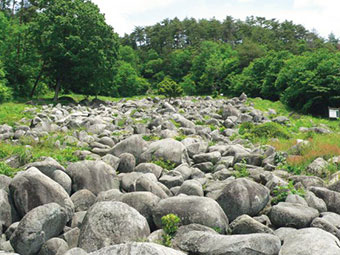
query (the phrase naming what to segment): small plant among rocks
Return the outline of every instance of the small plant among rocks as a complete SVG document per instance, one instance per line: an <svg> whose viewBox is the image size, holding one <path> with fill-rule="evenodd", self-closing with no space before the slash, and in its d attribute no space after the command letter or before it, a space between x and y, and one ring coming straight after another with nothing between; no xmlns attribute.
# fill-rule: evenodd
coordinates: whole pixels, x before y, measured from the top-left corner
<svg viewBox="0 0 340 255"><path fill-rule="evenodd" d="M176 165L169 160L162 159L158 159L154 158L151 162L161 167L166 170L170 170L174 169Z"/></svg>
<svg viewBox="0 0 340 255"><path fill-rule="evenodd" d="M239 178L248 177L250 174L246 166L246 162L244 161L241 162L243 163L235 165L234 168L237 171L234 171L233 175L235 178Z"/></svg>
<svg viewBox="0 0 340 255"><path fill-rule="evenodd" d="M181 220L180 219L177 215L173 214L169 214L165 216L164 215L161 219L163 232L165 233L161 236L163 237L162 244L168 247L170 247L173 239L180 225Z"/></svg>
<svg viewBox="0 0 340 255"><path fill-rule="evenodd" d="M278 186L275 188L273 192L274 196L271 202L273 206L279 203L280 202L284 202L289 194L300 195L298 196L304 197L305 193L305 190L301 188L297 189L295 189L295 188L292 181L291 181L287 184L289 185Z"/></svg>

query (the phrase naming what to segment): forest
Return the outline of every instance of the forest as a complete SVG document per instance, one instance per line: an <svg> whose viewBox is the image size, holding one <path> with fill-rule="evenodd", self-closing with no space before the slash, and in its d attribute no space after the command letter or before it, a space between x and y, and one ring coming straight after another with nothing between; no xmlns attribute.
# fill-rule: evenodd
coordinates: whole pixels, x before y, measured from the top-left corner
<svg viewBox="0 0 340 255"><path fill-rule="evenodd" d="M87 0L0 0L0 103L21 98L36 98L53 90L55 101L60 93L72 93L95 96L128 97L138 95L164 94L168 96L193 95L238 96L244 91L248 96L280 101L287 106L299 112L317 115L324 115L329 107L340 107L340 41L333 33L324 39L316 33L290 21L281 21L250 16L243 21L226 15L225 20L187 18L181 21L177 18L164 20L154 25L145 27L137 26L132 33L119 37L112 27L106 23L104 16L95 4Z"/></svg>

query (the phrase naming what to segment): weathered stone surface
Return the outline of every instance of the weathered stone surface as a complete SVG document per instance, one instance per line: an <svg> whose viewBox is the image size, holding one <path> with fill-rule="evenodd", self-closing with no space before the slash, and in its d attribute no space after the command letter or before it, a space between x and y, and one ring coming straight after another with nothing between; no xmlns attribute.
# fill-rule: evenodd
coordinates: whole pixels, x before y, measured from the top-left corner
<svg viewBox="0 0 340 255"><path fill-rule="evenodd" d="M178 196L175 197L164 199L160 201L153 211L153 218L155 223L157 227L161 228L161 218L166 215L172 213L176 215L180 218L183 225L187 225L193 223L204 225L213 228L220 228L222 233L225 233L226 229L228 226L228 219L219 205L213 199L204 197L190 196Z"/></svg>
<svg viewBox="0 0 340 255"><path fill-rule="evenodd" d="M142 163L137 166L136 166L134 170L135 172L144 173L153 173L156 177L157 179L160 178L161 174L162 174L163 168L155 164L151 163Z"/></svg>
<svg viewBox="0 0 340 255"><path fill-rule="evenodd" d="M116 173L114 169L109 165L102 161L94 161L86 160L70 164L67 168L67 172L71 177L73 182L72 187L73 192L83 189L87 189L96 195L100 192L112 189L117 188L117 182L115 179Z"/></svg>
<svg viewBox="0 0 340 255"><path fill-rule="evenodd" d="M204 194L202 186L200 182L196 180L186 180L180 187L178 194L185 194L191 196L204 196Z"/></svg>
<svg viewBox="0 0 340 255"><path fill-rule="evenodd" d="M16 208L18 213L22 217L28 212L34 208L38 206L54 202L57 203L64 208L67 214L67 220L71 219L74 212L74 206L72 201L66 191L57 183L50 178L43 174L36 168L31 168L19 174L17 174L10 184L10 194L13 199Z"/></svg>
<svg viewBox="0 0 340 255"><path fill-rule="evenodd" d="M115 145L111 150L110 153L118 157L122 154L125 153L129 153L133 155L134 155L138 163L141 154L147 149L147 144L140 135L133 135Z"/></svg>
<svg viewBox="0 0 340 255"><path fill-rule="evenodd" d="M340 241L333 235L325 231L318 228L306 228L294 232L287 236L281 249L279 255L321 255L335 255L340 254Z"/></svg>
<svg viewBox="0 0 340 255"><path fill-rule="evenodd" d="M237 217L243 214L247 214L251 216L255 216L258 213L265 207L269 200L269 190L265 187L259 184L244 178L240 178L230 182L219 193L216 200L222 208L228 217L228 219L232 221Z"/></svg>
<svg viewBox="0 0 340 255"><path fill-rule="evenodd" d="M148 148L141 156L141 160L144 162L149 162L153 160L154 159L158 159L162 160L169 161L177 166L183 163L188 163L188 156L186 148L183 144L178 141L174 140L175 139L168 138L151 143Z"/></svg>
<svg viewBox="0 0 340 255"><path fill-rule="evenodd" d="M81 228L78 246L88 252L94 251L109 245L132 241L136 241L145 238L151 233L146 219L138 211L124 203L118 202L98 202L89 209L86 215Z"/></svg>
<svg viewBox="0 0 340 255"><path fill-rule="evenodd" d="M280 239L274 235L266 234L259 234L237 235L228 236L226 235L218 235L211 233L200 231L191 231L185 235L181 241L178 246L182 250L191 254L214 255L223 255L227 254L238 255L254 255L258 254L265 255L277 255L281 249Z"/></svg>
<svg viewBox="0 0 340 255"><path fill-rule="evenodd" d="M83 189L74 193L71 197L71 199L73 203L75 208L75 212L84 211L86 211L95 203L96 197L91 191L84 189Z"/></svg>
<svg viewBox="0 0 340 255"><path fill-rule="evenodd" d="M318 197L322 199L326 204L328 211L334 212L338 214L340 214L340 193L338 192L332 191L326 188L316 187L311 187L310 190L312 192Z"/></svg>
<svg viewBox="0 0 340 255"><path fill-rule="evenodd" d="M128 153L123 153L118 157L120 158L120 162L118 167L118 171L121 173L125 173L132 172L134 169L136 165L136 160L134 156L132 154Z"/></svg>
<svg viewBox="0 0 340 255"><path fill-rule="evenodd" d="M316 209L305 206L298 204L291 203L285 202L280 202L279 204L272 207L269 217L273 225L277 227L289 227L300 228L309 227L310 224L315 218L319 216L319 212Z"/></svg>
<svg viewBox="0 0 340 255"><path fill-rule="evenodd" d="M274 234L274 231L268 227L264 225L247 215L242 215L238 217L230 224L230 227L233 234L246 234L259 233L263 233Z"/></svg>
<svg viewBox="0 0 340 255"><path fill-rule="evenodd" d="M10 241L15 251L23 255L32 255L37 253L40 249L43 244L49 239L58 235L63 229L67 221L67 216L63 208L59 205L55 203L50 203L35 208L26 214L24 218L20 222L18 226L12 235Z"/></svg>
<svg viewBox="0 0 340 255"><path fill-rule="evenodd" d="M91 253L88 255L111 255L115 254L124 255L144 254L153 255L186 255L183 252L166 247L158 244L152 243L124 243L126 244L113 245Z"/></svg>
<svg viewBox="0 0 340 255"><path fill-rule="evenodd" d="M0 189L0 234L2 233L4 229L8 228L12 223L12 209L8 199L8 194L4 190Z"/></svg>
<svg viewBox="0 0 340 255"><path fill-rule="evenodd" d="M51 239L50 239L42 245L42 246L38 254L39 255L62 255L66 253L69 249L68 245L67 244L63 239L57 238L53 238Z"/></svg>

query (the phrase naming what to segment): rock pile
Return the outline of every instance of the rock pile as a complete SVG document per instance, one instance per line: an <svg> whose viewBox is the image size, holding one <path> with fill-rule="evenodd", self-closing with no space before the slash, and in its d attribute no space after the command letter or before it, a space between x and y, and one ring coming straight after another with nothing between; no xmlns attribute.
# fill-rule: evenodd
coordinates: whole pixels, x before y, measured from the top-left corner
<svg viewBox="0 0 340 255"><path fill-rule="evenodd" d="M66 134L62 140L55 143L56 149L65 147L70 143L89 150L77 151L80 161L62 166L54 158L45 158L33 163L23 165L13 157L6 160L7 164L24 169L12 179L5 176L0 176L0 249L0 254L47 255L53 254L78 255L125 255L132 254L177 255L190 254L213 255L231 254L238 255L303 255L340 255L340 180L334 175L328 185L320 177L328 162L318 159L307 170L317 176L295 176L279 169L275 160L276 150L270 146L257 147L244 139L231 139L237 132L237 125L245 122L262 123L271 121L268 117L273 111L266 113L256 110L246 103L247 97L243 94L240 98L213 100L209 98L182 98L169 102L155 98L147 98L139 101L101 102L94 105L44 106L27 125L17 125L15 129L7 125L0 126L0 141L15 144L21 143L23 137L38 141L41 137L59 132ZM181 218L181 226L172 240L171 248L161 245L163 232L161 218L171 213ZM291 195L284 201L275 205L271 203L275 187L286 184L292 180L296 187L303 187L306 191L305 196ZM272 120L284 125L290 120L281 116ZM250 176L237 179L240 169L245 169Z"/></svg>

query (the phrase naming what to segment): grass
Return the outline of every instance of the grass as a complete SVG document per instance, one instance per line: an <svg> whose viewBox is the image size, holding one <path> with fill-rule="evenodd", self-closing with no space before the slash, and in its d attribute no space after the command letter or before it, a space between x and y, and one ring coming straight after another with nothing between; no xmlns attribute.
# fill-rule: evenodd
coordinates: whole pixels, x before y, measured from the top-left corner
<svg viewBox="0 0 340 255"><path fill-rule="evenodd" d="M161 167L165 170L169 170L167 171L173 170L176 166L176 164L171 162L170 160L159 159L153 158L152 162L150 163L153 163Z"/></svg>
<svg viewBox="0 0 340 255"><path fill-rule="evenodd" d="M33 114L28 112L24 112L29 106L23 103L9 102L11 103L6 103L0 104L0 125L6 124L11 126L15 126L15 123L19 122L22 118L31 119L33 118Z"/></svg>

